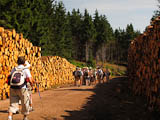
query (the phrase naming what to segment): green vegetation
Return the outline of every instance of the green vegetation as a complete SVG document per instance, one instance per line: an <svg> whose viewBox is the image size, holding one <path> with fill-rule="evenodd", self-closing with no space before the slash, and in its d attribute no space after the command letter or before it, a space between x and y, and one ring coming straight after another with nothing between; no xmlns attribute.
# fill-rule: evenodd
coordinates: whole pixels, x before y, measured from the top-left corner
<svg viewBox="0 0 160 120"><path fill-rule="evenodd" d="M154 11L154 15L152 16L151 21L153 21L156 17L160 16L160 0L157 0L158 4L157 7L158 5L158 9Z"/></svg>
<svg viewBox="0 0 160 120"><path fill-rule="evenodd" d="M76 66L81 68L87 66L87 64L86 63L74 60L69 60L69 62Z"/></svg>
<svg viewBox="0 0 160 120"><path fill-rule="evenodd" d="M65 7L63 2L57 2L54 0L0 0L0 26L4 27L7 29L15 29L19 33L23 33L24 37L30 41L36 46L40 46L42 49L42 56L58 56L63 57L67 59L80 61L87 62L87 66L95 67L95 61L122 63L127 62L127 53L130 41L140 34L140 31L135 31L132 24L127 25L126 29L117 29L114 31L111 26L105 15L100 15L96 9L93 17L89 14L86 8L83 15L78 9L76 10L74 9L70 12L66 11ZM78 64L82 67L84 65Z"/></svg>
<svg viewBox="0 0 160 120"><path fill-rule="evenodd" d="M96 68L96 61L90 58L87 62L87 66L94 68Z"/></svg>
<svg viewBox="0 0 160 120"><path fill-rule="evenodd" d="M96 66L96 64L94 60L89 61L91 60L87 61L89 62L82 62L74 60L69 60L69 62L78 67L82 68L88 66L86 67L90 67L95 68Z"/></svg>
<svg viewBox="0 0 160 120"><path fill-rule="evenodd" d="M121 66L119 65L106 63L105 65L106 67L105 68L109 69L110 73L111 71L111 76L121 76L126 75L127 68L125 66Z"/></svg>

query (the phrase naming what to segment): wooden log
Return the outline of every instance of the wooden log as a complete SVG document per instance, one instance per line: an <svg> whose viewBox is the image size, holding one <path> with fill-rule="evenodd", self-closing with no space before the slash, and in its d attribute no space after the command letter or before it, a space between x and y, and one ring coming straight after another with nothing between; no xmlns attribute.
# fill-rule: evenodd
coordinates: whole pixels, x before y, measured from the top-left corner
<svg viewBox="0 0 160 120"><path fill-rule="evenodd" d="M42 57L41 54L41 48L35 46L26 39L23 38L23 34L19 33L21 34L16 33L15 29L11 30L6 30L2 27L0 27L0 99L5 99L10 96L9 91L9 86L5 83L10 72L16 65L17 67L17 62L18 56L25 56L25 59L28 60L31 65L30 69L32 75L35 80L39 82L40 90L40 91L44 91L45 89L49 89L53 87L55 85L69 84L74 82L74 78L72 74L73 70L75 70L75 66L69 63L66 59L56 56L50 56ZM35 84L33 92L35 92L35 88L36 90L38 88Z"/></svg>
<svg viewBox="0 0 160 120"><path fill-rule="evenodd" d="M150 105L159 106L159 110L160 109L159 102L156 101L159 101L160 77L159 73L160 69L159 51L160 49L160 30L159 32L160 26L160 16L155 19L156 20L151 22L151 25L149 25L144 33L132 41L129 48L128 53L128 73L131 85L132 85L131 88L133 89L134 93L141 95L146 95L147 98Z"/></svg>

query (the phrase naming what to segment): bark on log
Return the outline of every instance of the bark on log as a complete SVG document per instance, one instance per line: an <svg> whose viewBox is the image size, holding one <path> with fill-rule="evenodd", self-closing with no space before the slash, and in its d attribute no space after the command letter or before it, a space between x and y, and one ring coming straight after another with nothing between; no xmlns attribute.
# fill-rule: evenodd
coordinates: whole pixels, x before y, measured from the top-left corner
<svg viewBox="0 0 160 120"><path fill-rule="evenodd" d="M133 90L135 94L146 96L149 104L149 107L154 108L152 109L156 108L160 109L160 63L160 17L157 17L155 21L151 22L151 25L148 26L145 32L135 39L131 41L131 43L128 52L128 74L130 81L130 85Z"/></svg>

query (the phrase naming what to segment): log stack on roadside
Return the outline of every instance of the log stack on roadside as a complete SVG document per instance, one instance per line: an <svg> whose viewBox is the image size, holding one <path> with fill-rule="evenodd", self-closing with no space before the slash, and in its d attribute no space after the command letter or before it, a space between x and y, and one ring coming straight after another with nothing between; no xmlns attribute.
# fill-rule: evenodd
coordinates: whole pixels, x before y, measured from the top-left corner
<svg viewBox="0 0 160 120"><path fill-rule="evenodd" d="M51 56L41 57L41 48L39 47L33 46L31 42L30 42L26 39L23 38L23 34L19 34L14 30L9 30L5 29L2 27L0 27L0 99L5 99L10 96L9 95L9 86L5 83L9 74L10 74L11 69L17 66L17 62L18 56L25 56L26 60L31 64L30 70L32 75L35 80L39 82L39 87L40 91L45 91L43 90L48 89L56 85L56 86L64 84L69 84L73 83L74 79L72 73L75 69L75 66L69 63L66 59L56 56ZM37 91L37 87L35 84L33 91L33 92Z"/></svg>
<svg viewBox="0 0 160 120"><path fill-rule="evenodd" d="M137 38L132 41L128 52L128 73L130 81L131 88L132 88L135 94L146 96L149 106L149 108L153 109L158 108L160 111L160 17L157 17L147 28L145 32Z"/></svg>

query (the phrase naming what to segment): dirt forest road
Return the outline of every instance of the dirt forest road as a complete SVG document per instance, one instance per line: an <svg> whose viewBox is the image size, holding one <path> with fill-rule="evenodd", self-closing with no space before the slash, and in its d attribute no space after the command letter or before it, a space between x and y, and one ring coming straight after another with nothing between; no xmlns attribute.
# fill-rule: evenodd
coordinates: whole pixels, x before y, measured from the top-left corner
<svg viewBox="0 0 160 120"><path fill-rule="evenodd" d="M142 97L134 96L131 93L128 89L128 82L127 77L116 77L118 78L113 78L109 83L101 84L94 86L69 87L53 89L54 90L50 90L43 92L41 92L41 100L40 98L38 94L38 93L33 94L33 98L34 106L35 111L31 112L29 116L29 120L160 120L160 117L155 113L147 111L146 106L146 102ZM3 100L5 101L0 101L0 120L7 120L7 114L8 116L7 109L8 111L9 100ZM20 114L15 114L13 120L22 120L23 116Z"/></svg>

